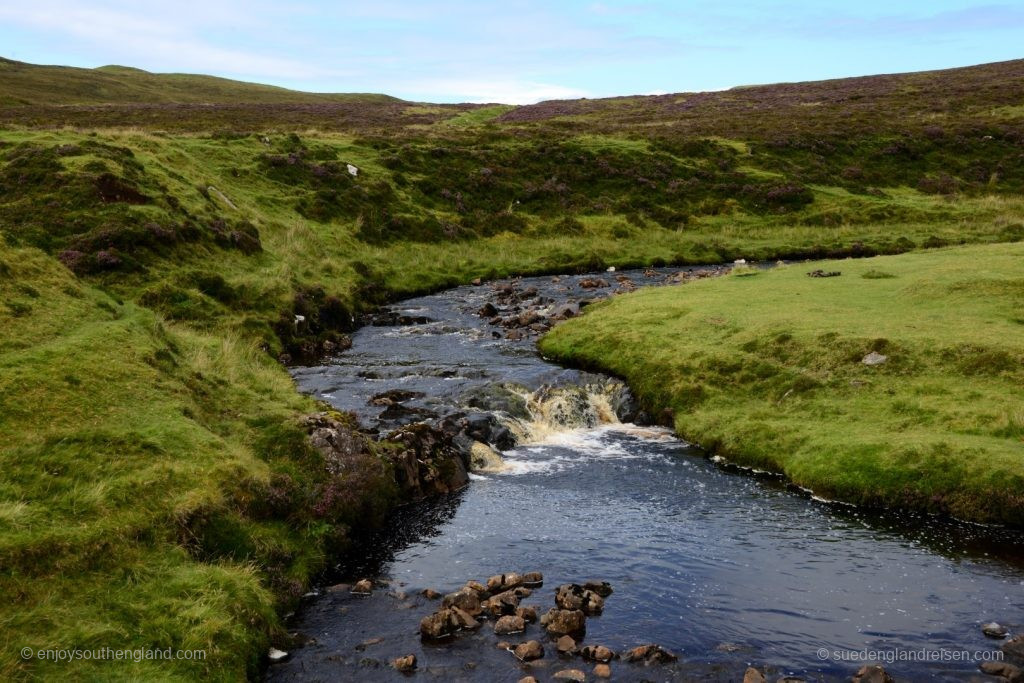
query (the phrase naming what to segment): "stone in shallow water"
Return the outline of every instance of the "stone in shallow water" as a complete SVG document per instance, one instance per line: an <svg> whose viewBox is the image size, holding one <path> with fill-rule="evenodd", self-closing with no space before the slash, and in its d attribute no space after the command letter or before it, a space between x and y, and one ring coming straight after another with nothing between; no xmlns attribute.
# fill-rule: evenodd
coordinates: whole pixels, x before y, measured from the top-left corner
<svg viewBox="0 0 1024 683"><path fill-rule="evenodd" d="M749 667L745 672L743 679L743 683L765 683L766 680L763 674L757 669L753 667Z"/></svg>
<svg viewBox="0 0 1024 683"><path fill-rule="evenodd" d="M566 669L555 673L553 679L557 681L565 681L579 683L584 683L586 680L586 674L582 671L578 669Z"/></svg>
<svg viewBox="0 0 1024 683"><path fill-rule="evenodd" d="M405 656L397 658L392 661L392 666L397 670L401 672L410 672L416 669L417 661L414 654L410 654Z"/></svg>
<svg viewBox="0 0 1024 683"><path fill-rule="evenodd" d="M522 618L527 623L535 623L538 619L536 608L532 606L518 607L515 614Z"/></svg>
<svg viewBox="0 0 1024 683"><path fill-rule="evenodd" d="M854 683L894 683L892 677L885 671L883 667L876 665L865 665L859 669L852 679Z"/></svg>
<svg viewBox="0 0 1024 683"><path fill-rule="evenodd" d="M573 654L576 649L576 642L570 635L562 635L556 642L556 646L559 653L566 654Z"/></svg>
<svg viewBox="0 0 1024 683"><path fill-rule="evenodd" d="M675 662L678 658L676 655L655 644L649 644L634 648L621 655L624 660L630 662L642 662L646 664Z"/></svg>
<svg viewBox="0 0 1024 683"><path fill-rule="evenodd" d="M611 660L615 657L615 653L610 649L601 645L585 646L580 652L581 656L585 659L600 662L607 662Z"/></svg>
<svg viewBox="0 0 1024 683"><path fill-rule="evenodd" d="M611 669L609 665L605 663L598 663L594 668L594 675L600 678L611 678Z"/></svg>
<svg viewBox="0 0 1024 683"><path fill-rule="evenodd" d="M508 615L498 619L494 626L494 632L499 635L505 635L523 632L526 626L525 622L520 616Z"/></svg>
<svg viewBox="0 0 1024 683"><path fill-rule="evenodd" d="M995 661L988 661L981 663L980 668L982 672L990 675L997 676L1013 681L1019 681L1024 680L1024 672L1019 668L1007 662Z"/></svg>
<svg viewBox="0 0 1024 683"><path fill-rule="evenodd" d="M996 622L990 622L982 625L982 630L985 635L992 638L1000 639L1005 638L1009 631L1004 627Z"/></svg>
<svg viewBox="0 0 1024 683"><path fill-rule="evenodd" d="M543 574L540 572L528 572L522 575L522 579L525 586L536 587L543 583Z"/></svg>
<svg viewBox="0 0 1024 683"><path fill-rule="evenodd" d="M554 608L541 617L541 623L550 635L558 636L574 634L583 632L585 628L585 614L580 610L565 610Z"/></svg>
<svg viewBox="0 0 1024 683"><path fill-rule="evenodd" d="M362 579L354 584L351 590L352 594L363 595L368 595L372 592L373 584L371 580L367 579Z"/></svg>
<svg viewBox="0 0 1024 683"><path fill-rule="evenodd" d="M514 650L515 656L522 661L530 661L544 657L544 650L541 644L535 640L531 640L517 646Z"/></svg>
<svg viewBox="0 0 1024 683"><path fill-rule="evenodd" d="M605 581L588 580L583 585L584 589L592 591L603 598L607 597L613 593L613 589L609 583Z"/></svg>
<svg viewBox="0 0 1024 683"><path fill-rule="evenodd" d="M464 587L458 591L445 595L442 604L443 607L457 607L472 616L480 615L482 609L479 594L470 588Z"/></svg>

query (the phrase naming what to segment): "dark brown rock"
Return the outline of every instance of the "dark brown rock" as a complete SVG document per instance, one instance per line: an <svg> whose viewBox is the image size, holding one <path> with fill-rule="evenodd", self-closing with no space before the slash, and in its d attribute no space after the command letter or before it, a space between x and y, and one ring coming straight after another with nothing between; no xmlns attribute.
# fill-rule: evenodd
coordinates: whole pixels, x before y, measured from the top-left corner
<svg viewBox="0 0 1024 683"><path fill-rule="evenodd" d="M441 593L432 589L428 588L421 591L421 595L422 595L428 599L433 600L443 597Z"/></svg>
<svg viewBox="0 0 1024 683"><path fill-rule="evenodd" d="M462 452L453 441L453 436L422 422L404 426L388 434L384 440L397 444L400 448L383 450L393 465L396 483L404 499L415 499L434 494L447 493L460 489L468 483L468 454Z"/></svg>
<svg viewBox="0 0 1024 683"><path fill-rule="evenodd" d="M564 654L574 654L576 651L576 642L570 635L563 635L556 640L556 647L559 653Z"/></svg>
<svg viewBox="0 0 1024 683"><path fill-rule="evenodd" d="M668 663L677 661L678 657L672 653L655 644L649 644L634 648L620 655L622 659L629 662L642 662L646 664L663 663Z"/></svg>
<svg viewBox="0 0 1024 683"><path fill-rule="evenodd" d="M483 606L483 611L491 617L496 618L507 615L515 615L520 603L519 597L512 591L507 591L493 596L486 600Z"/></svg>
<svg viewBox="0 0 1024 683"><path fill-rule="evenodd" d="M522 618L527 623L536 623L538 619L536 608L532 606L518 607L515 614Z"/></svg>
<svg viewBox="0 0 1024 683"><path fill-rule="evenodd" d="M612 587L608 582L604 581L589 580L583 583L583 588L592 591L604 599L613 593Z"/></svg>
<svg viewBox="0 0 1024 683"><path fill-rule="evenodd" d="M515 647L514 653L517 658L522 661L530 661L543 658L545 653L541 644L536 640L530 640Z"/></svg>
<svg viewBox="0 0 1024 683"><path fill-rule="evenodd" d="M457 607L464 611L472 616L478 616L482 611L480 596L477 592L467 587L446 595L442 602L442 607Z"/></svg>
<svg viewBox="0 0 1024 683"><path fill-rule="evenodd" d="M548 633L554 636L569 635L581 633L585 630L585 614L580 610L566 610L554 608L541 617L541 624L544 625Z"/></svg>
<svg viewBox="0 0 1024 683"><path fill-rule="evenodd" d="M432 639L441 639L452 635L458 631L460 627L454 613L449 608L442 608L441 610L423 618L420 623L420 633L423 638Z"/></svg>
<svg viewBox="0 0 1024 683"><path fill-rule="evenodd" d="M585 659L598 662L607 662L615 658L615 653L610 649L601 645L584 646L580 651L581 656Z"/></svg>
<svg viewBox="0 0 1024 683"><path fill-rule="evenodd" d="M451 611L457 625L461 629L465 629L470 630L478 628L481 624L471 614L457 607L450 607Z"/></svg>
<svg viewBox="0 0 1024 683"><path fill-rule="evenodd" d="M1024 671L1010 663L1001 661L987 661L980 664L980 669L983 673L1004 678L1013 683L1017 683L1024 680Z"/></svg>
<svg viewBox="0 0 1024 683"><path fill-rule="evenodd" d="M537 587L543 584L543 574L540 572L528 572L522 575L522 580L524 585L530 587Z"/></svg>
<svg viewBox="0 0 1024 683"><path fill-rule="evenodd" d="M604 601L596 592L586 589L577 584L563 584L556 589L556 595L555 599L556 605L562 609L581 609L585 614L590 615L600 614L603 609Z"/></svg>
<svg viewBox="0 0 1024 683"><path fill-rule="evenodd" d="M742 683L765 683L766 680L763 674L757 669L749 666L744 675Z"/></svg>
<svg viewBox="0 0 1024 683"><path fill-rule="evenodd" d="M865 665L859 669L852 679L853 683L894 683L892 677L886 672L884 668L878 665Z"/></svg>
<svg viewBox="0 0 1024 683"><path fill-rule="evenodd" d="M417 662L414 653L398 658L392 661L392 666L397 670L404 673L411 672L416 669Z"/></svg>
<svg viewBox="0 0 1024 683"><path fill-rule="evenodd" d="M521 617L513 615L507 615L499 618L494 625L494 632L499 635L506 635L523 632L526 627L526 623Z"/></svg>

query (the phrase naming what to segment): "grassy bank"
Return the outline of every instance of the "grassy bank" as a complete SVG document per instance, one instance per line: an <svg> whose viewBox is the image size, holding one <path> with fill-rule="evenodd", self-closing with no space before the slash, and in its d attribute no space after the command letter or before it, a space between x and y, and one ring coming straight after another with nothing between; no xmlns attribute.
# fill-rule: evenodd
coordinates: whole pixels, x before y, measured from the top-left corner
<svg viewBox="0 0 1024 683"><path fill-rule="evenodd" d="M767 271L741 270L721 279L635 293L593 306L583 318L562 324L541 341L543 353L560 361L608 371L625 378L645 403L659 415L668 410L678 433L740 464L777 471L823 496L862 504L907 506L982 521L1024 525L1024 283L1020 268L1024 244L958 248L870 259L798 263ZM886 363L868 367L861 360L872 351L889 357ZM811 278L806 273L817 269L842 272L840 277Z"/></svg>

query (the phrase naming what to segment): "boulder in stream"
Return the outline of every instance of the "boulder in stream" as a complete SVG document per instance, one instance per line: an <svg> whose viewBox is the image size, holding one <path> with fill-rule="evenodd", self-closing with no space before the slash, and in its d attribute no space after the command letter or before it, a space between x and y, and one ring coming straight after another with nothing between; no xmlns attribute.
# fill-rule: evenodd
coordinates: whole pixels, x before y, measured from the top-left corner
<svg viewBox="0 0 1024 683"><path fill-rule="evenodd" d="M668 663L677 661L678 657L674 654L655 644L647 644L632 649L626 652L621 654L622 659L628 662L641 662L645 664Z"/></svg>
<svg viewBox="0 0 1024 683"><path fill-rule="evenodd" d="M543 658L545 653L542 645L536 640L530 640L515 647L513 654L521 661L530 661Z"/></svg>
<svg viewBox="0 0 1024 683"><path fill-rule="evenodd" d="M541 623L549 634L555 636L579 634L585 630L585 614L580 610L569 610L553 608L541 617Z"/></svg>

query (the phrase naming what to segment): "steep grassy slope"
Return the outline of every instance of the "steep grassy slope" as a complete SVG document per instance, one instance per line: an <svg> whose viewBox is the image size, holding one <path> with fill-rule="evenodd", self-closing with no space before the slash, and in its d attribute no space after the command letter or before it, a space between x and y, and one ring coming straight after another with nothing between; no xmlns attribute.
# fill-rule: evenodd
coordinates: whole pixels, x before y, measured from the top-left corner
<svg viewBox="0 0 1024 683"><path fill-rule="evenodd" d="M118 69L69 73L47 67L28 72L29 83L0 78L0 98L35 88L53 99L95 97L93 105L0 105L0 564L7 602L0 610L0 633L6 642L0 676L237 678L253 672L283 607L296 595L355 518L371 519L391 502L387 479L370 457L356 482L335 482L297 424L315 406L298 395L275 356L301 357L345 342L359 313L378 302L484 277L633 265L891 253L941 245L1024 240L1020 125L1012 116L994 125L981 110L965 108L985 73L1009 75L1005 89L984 93L992 107L1015 107L1017 62L936 76L942 89L905 91L906 111L946 111L942 132L893 125L880 105L845 124L834 107L805 107L774 119L780 145L766 144L770 89L758 93L744 129L742 109L723 104L720 131L689 129L680 114L637 123L607 101L594 120L514 120L518 108L418 105L378 98L332 99L216 81L203 84ZM210 658L201 662L61 665L18 658L22 646L205 648ZM327 506L316 498L334 482L352 494ZM918 77L900 76L855 83L865 90ZM841 91L843 85L802 84L795 89ZM643 110L661 101L647 98L629 106ZM840 125L825 141L821 126Z"/></svg>
<svg viewBox="0 0 1024 683"><path fill-rule="evenodd" d="M857 503L914 507L989 522L1024 524L1024 282L1020 266L1024 244L949 249L891 257L796 264L767 271L739 270L726 278L636 293L594 307L581 319L562 324L541 341L544 354L569 363L607 370L624 377L656 414L669 411L678 433L742 464L778 471L821 495ZM868 367L861 360L872 351L889 357L886 363ZM809 278L807 271L841 271L840 277Z"/></svg>

